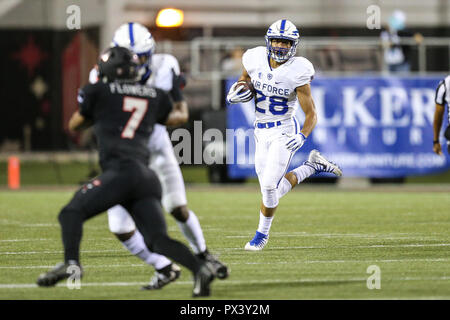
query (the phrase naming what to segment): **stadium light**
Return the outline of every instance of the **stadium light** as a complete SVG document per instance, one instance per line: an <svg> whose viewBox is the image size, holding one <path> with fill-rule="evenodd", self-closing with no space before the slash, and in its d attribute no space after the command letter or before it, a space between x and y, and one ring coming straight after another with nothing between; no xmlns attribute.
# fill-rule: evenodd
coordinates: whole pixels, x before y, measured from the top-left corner
<svg viewBox="0 0 450 320"><path fill-rule="evenodd" d="M167 8L159 11L159 12L156 19L156 25L159 27L178 27L182 25L184 18L184 14L182 10L171 8Z"/></svg>

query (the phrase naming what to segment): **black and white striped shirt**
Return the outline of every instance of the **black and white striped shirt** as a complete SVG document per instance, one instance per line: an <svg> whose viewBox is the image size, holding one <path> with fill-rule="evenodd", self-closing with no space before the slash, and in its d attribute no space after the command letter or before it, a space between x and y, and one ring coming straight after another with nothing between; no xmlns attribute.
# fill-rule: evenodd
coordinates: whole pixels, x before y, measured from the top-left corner
<svg viewBox="0 0 450 320"><path fill-rule="evenodd" d="M441 80L436 90L436 94L435 99L436 104L443 105L447 104L448 118L450 123L450 75L445 78L445 79Z"/></svg>

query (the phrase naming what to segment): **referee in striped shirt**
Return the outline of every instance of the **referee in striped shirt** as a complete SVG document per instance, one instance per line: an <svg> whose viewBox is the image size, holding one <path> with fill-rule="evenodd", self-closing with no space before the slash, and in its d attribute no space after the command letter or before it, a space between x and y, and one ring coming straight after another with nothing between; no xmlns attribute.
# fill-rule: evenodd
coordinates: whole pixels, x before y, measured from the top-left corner
<svg viewBox="0 0 450 320"><path fill-rule="evenodd" d="M434 134L433 141L433 151L439 155L443 155L440 142L439 141L439 136L443 118L445 109L445 104L447 104L447 109L449 124L450 122L450 75L449 75L440 82L436 90L436 95L435 99L436 107L434 116L433 129ZM447 150L450 155L450 124L446 129L444 135L447 140Z"/></svg>

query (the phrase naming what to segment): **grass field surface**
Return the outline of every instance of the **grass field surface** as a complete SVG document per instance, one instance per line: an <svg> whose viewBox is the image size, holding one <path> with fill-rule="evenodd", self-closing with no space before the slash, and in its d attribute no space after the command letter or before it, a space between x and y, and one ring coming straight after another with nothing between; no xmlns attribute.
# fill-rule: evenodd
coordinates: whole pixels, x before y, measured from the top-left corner
<svg viewBox="0 0 450 320"><path fill-rule="evenodd" d="M98 171L98 165L82 161L56 162L58 161L21 161L21 183L23 186L62 185L74 185L86 180L89 173L94 169ZM181 168L185 182L187 184L192 183L196 184L209 182L208 175L208 170L207 166L201 166L197 165L193 166L182 165ZM450 170L430 175L405 177L405 184L450 184ZM0 189L7 186L7 170L8 164L4 161L0 161ZM258 185L257 177L247 179L247 184Z"/></svg>
<svg viewBox="0 0 450 320"><path fill-rule="evenodd" d="M333 188L300 187L282 198L272 226L269 243L262 252L248 252L243 250L244 244L252 238L258 224L260 195L256 186L188 188L189 205L196 213L202 226L209 249L231 268L230 278L222 281L216 279L212 285L212 299L450 299L450 193L426 189L405 189L400 186L385 190L346 191ZM54 288L39 288L34 284L38 276L62 260L62 246L57 215L61 207L69 201L75 188L67 187L63 190L0 191L0 299L191 299L192 275L184 267L179 280L158 291L140 291L140 286L147 283L154 271L126 251L108 230L106 213L85 222L81 248L81 261L85 271L80 290L69 290L64 283ZM367 272L368 266L377 266L381 272L380 289L368 290L367 281L371 274ZM173 218L166 214L170 235L186 243Z"/></svg>

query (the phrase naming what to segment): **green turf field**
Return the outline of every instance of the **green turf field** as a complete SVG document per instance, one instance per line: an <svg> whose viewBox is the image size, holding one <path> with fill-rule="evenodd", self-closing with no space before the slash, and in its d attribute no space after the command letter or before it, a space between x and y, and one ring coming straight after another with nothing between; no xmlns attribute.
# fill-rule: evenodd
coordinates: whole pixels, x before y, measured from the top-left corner
<svg viewBox="0 0 450 320"><path fill-rule="evenodd" d="M93 169L99 171L98 164L91 164L87 162L79 161L58 162L56 161L21 161L21 186L63 185L74 185L86 180L89 174ZM209 183L207 166L193 165L182 165L181 168L185 183ZM450 183L450 170L430 175L406 177L405 184L446 184ZM0 161L0 188L7 187L7 163L4 161ZM258 185L257 177L247 179L247 184Z"/></svg>
<svg viewBox="0 0 450 320"><path fill-rule="evenodd" d="M232 187L227 188L199 187L188 190L189 205L199 217L209 248L231 267L231 275L226 281L215 280L212 285L212 299L450 299L450 194L446 192L433 193L422 190L399 192L394 188L387 191L377 190L359 192L307 187L300 188L283 198L272 226L269 243L262 252L247 252L243 250L245 244L253 235L257 226L260 196L256 187ZM190 299L192 287L191 275L184 267L180 279L159 291L139 291L140 286L148 281L153 271L123 249L121 245L108 231L106 213L85 223L81 260L86 272L79 289L70 290L63 284L55 288L37 288L34 284L37 276L62 260L60 231L56 216L59 210L70 198L73 192L69 190L0 192L0 299ZM377 265L381 271L381 289L368 290L367 285L367 267ZM172 218L167 215L170 235L185 241Z"/></svg>

